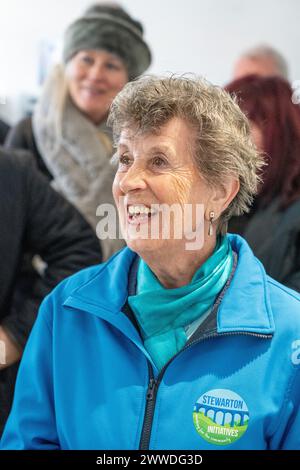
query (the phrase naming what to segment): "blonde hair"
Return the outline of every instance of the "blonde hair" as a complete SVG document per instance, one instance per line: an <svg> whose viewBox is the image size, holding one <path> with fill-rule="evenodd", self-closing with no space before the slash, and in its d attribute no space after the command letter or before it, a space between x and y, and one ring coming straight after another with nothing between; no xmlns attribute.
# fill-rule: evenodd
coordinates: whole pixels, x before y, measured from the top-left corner
<svg viewBox="0 0 300 470"><path fill-rule="evenodd" d="M161 127L174 117L182 118L193 130L194 137L192 153L199 171L209 184L216 185L224 185L226 177L234 175L239 179L240 185L239 192L227 208L221 215L219 220L218 231L226 234L228 220L233 216L248 212L260 180L258 174L264 163L262 157L256 150L251 140L249 122L236 103L227 92L199 77L178 77L173 75L169 77L159 77L151 76L143 77L127 84L114 100L111 107L108 123L112 126L115 145L118 141L123 128L136 128L142 133L157 133Z"/></svg>
<svg viewBox="0 0 300 470"><path fill-rule="evenodd" d="M65 108L66 102L69 97L68 84L65 67L61 64L55 64L51 70L43 86L42 95L48 98L42 102L44 102L42 112L42 117L45 123L45 127L52 130L52 131L57 137L61 138L61 133L63 114ZM37 104L40 105L40 99Z"/></svg>

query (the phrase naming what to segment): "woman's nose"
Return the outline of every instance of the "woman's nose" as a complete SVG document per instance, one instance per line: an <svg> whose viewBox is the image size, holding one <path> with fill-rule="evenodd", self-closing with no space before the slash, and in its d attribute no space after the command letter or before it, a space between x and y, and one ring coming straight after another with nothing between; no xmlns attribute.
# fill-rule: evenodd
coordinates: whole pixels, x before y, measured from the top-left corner
<svg viewBox="0 0 300 470"><path fill-rule="evenodd" d="M140 168L133 165L127 172L122 174L122 176L119 181L119 186L121 190L124 194L128 193L129 191L138 190L142 190L146 188L147 184L146 185L145 175L144 171Z"/></svg>
<svg viewBox="0 0 300 470"><path fill-rule="evenodd" d="M105 79L106 78L105 71L105 67L101 66L102 65L94 64L89 70L88 74L88 78L93 81L100 81Z"/></svg>

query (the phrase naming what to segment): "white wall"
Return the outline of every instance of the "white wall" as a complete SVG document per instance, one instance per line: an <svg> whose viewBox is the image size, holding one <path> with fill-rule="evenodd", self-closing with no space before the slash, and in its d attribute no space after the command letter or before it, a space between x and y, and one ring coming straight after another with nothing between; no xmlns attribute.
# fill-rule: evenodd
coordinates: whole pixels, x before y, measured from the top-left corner
<svg viewBox="0 0 300 470"><path fill-rule="evenodd" d="M209 80L222 85L230 79L233 62L243 50L259 43L269 43L285 55L290 65L290 75L292 80L300 79L300 0L119 0L130 13L143 21L146 32L146 37L153 51L154 60L150 71L155 73L174 72L194 72L206 76ZM21 95L37 93L37 72L39 42L45 39L58 45L66 25L81 13L94 0L0 0L0 61L1 65L0 84L0 103L2 94L7 95L7 104L0 104L0 114L8 120L15 121L21 112L19 101Z"/></svg>

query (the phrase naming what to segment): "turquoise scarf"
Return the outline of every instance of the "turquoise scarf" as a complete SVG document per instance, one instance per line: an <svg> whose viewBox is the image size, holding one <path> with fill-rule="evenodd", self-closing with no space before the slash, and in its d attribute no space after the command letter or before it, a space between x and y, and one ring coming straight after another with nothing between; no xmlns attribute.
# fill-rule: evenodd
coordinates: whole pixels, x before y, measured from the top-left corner
<svg viewBox="0 0 300 470"><path fill-rule="evenodd" d="M129 304L135 315L140 327L145 346L159 371L178 352L183 348L187 341L185 328L201 316L211 308L217 296L224 286L231 272L233 261L233 256L231 246L226 236L218 239L215 250L212 255L195 273L190 284L174 289L165 289L145 262L141 260L138 268L137 281L137 295L127 297Z"/></svg>

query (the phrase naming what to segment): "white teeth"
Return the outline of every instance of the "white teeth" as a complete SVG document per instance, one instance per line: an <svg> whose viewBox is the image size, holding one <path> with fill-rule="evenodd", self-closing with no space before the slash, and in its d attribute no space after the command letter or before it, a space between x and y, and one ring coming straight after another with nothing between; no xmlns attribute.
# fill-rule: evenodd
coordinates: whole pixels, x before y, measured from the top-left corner
<svg viewBox="0 0 300 470"><path fill-rule="evenodd" d="M149 213L153 214L155 211L151 208L149 208L143 205L135 205L137 206L130 205L132 206L128 206L128 211L130 215L135 215L144 214L148 215Z"/></svg>

